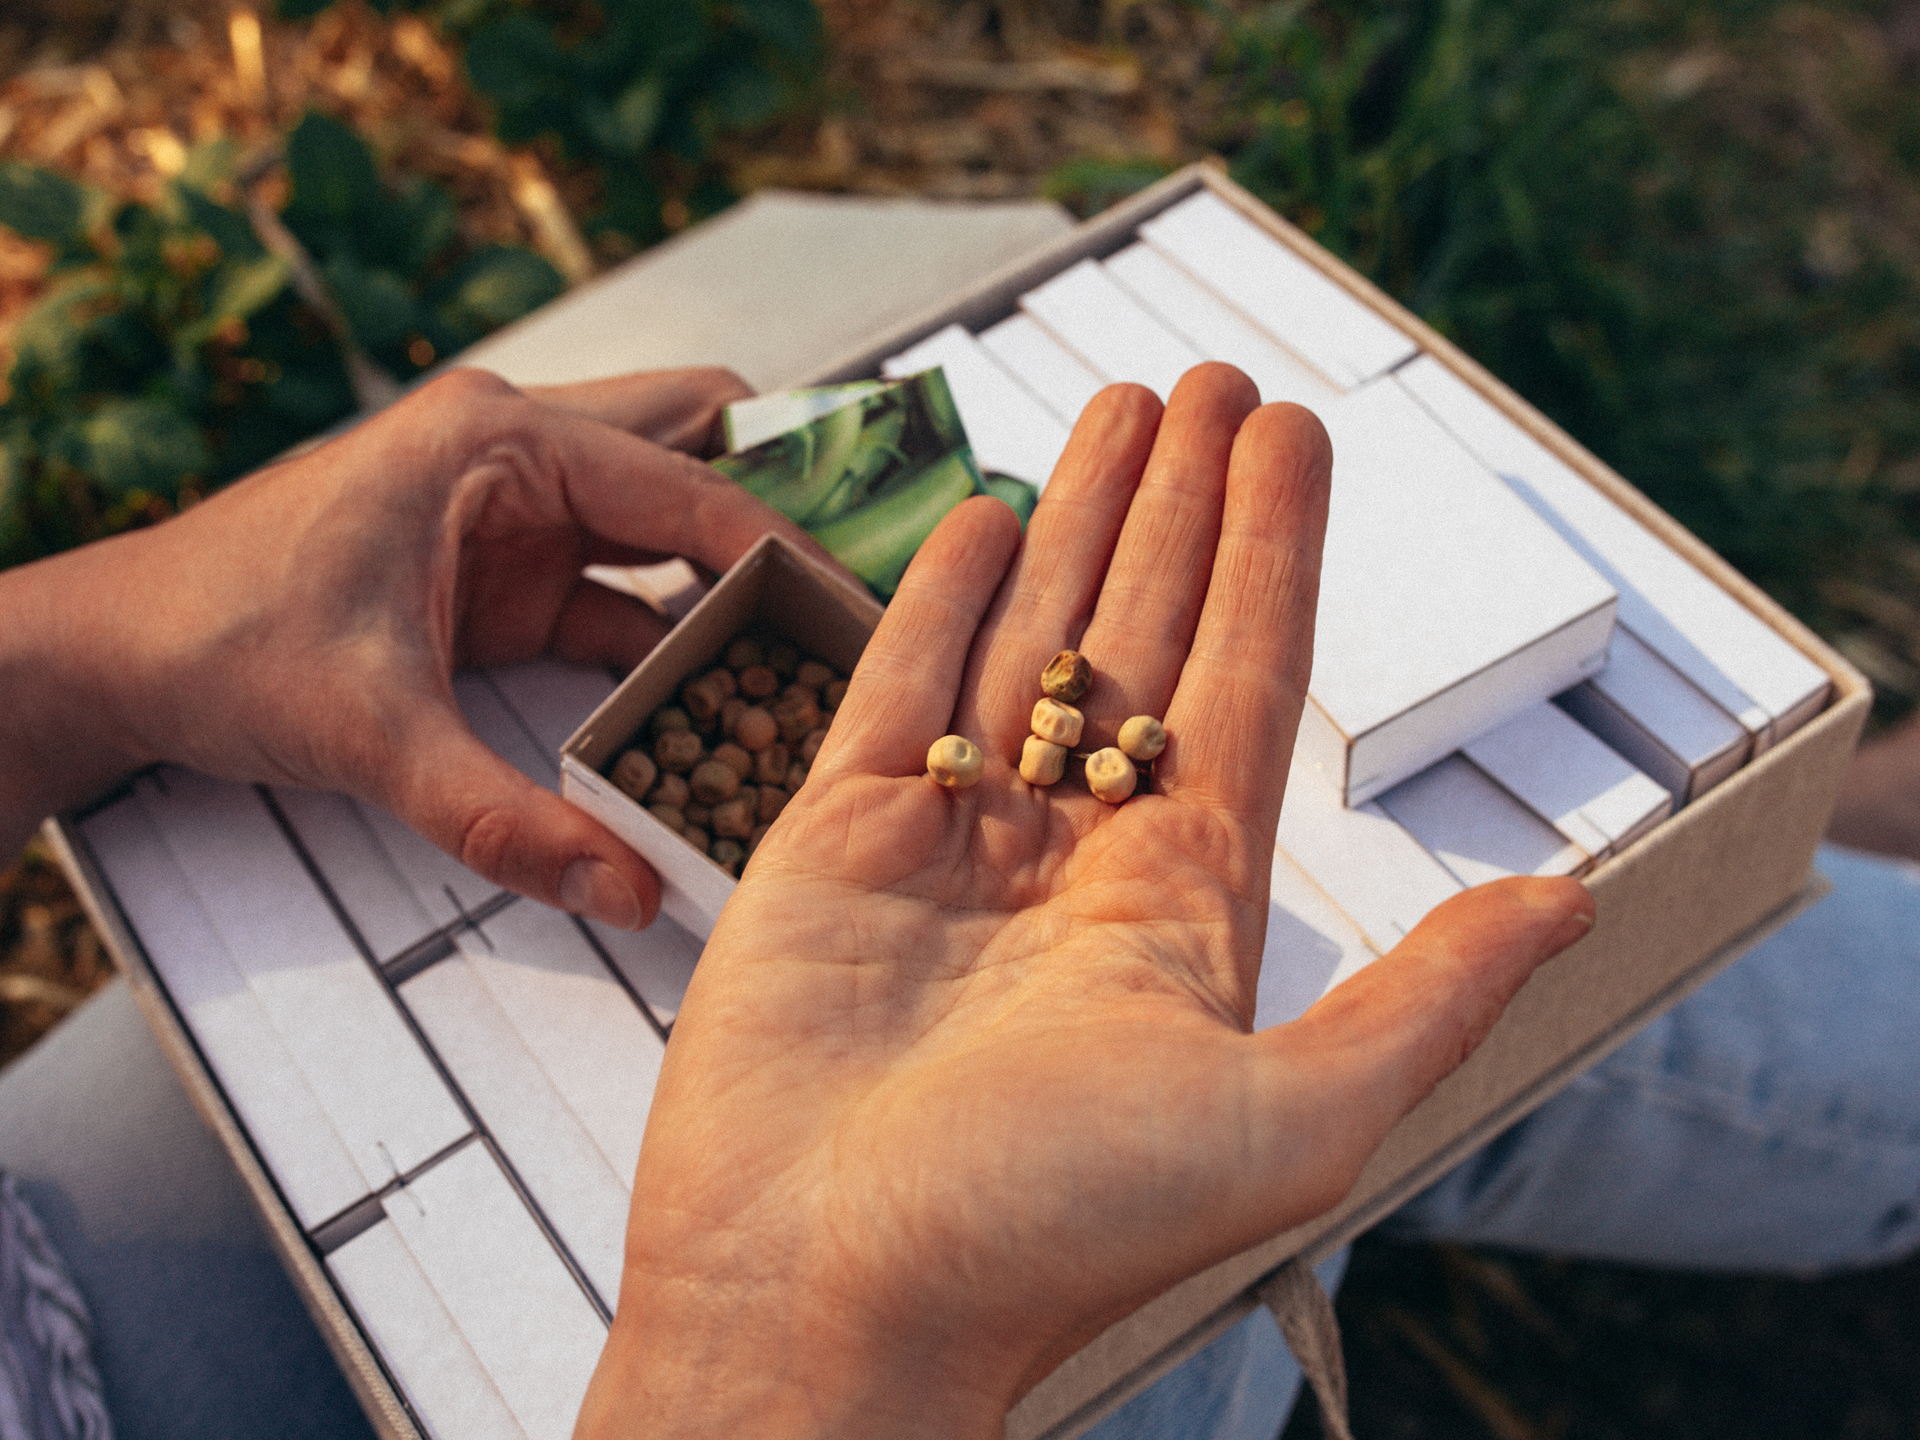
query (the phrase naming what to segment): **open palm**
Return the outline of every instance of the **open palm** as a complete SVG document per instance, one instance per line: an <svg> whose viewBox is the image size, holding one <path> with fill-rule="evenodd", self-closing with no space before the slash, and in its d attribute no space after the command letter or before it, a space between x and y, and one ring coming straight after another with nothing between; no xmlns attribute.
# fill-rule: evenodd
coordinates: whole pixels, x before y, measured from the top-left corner
<svg viewBox="0 0 1920 1440"><path fill-rule="evenodd" d="M582 1419L582 1433L886 1433L997 1434L1007 1405L1097 1330L1182 1277L1332 1205L1393 1121L1469 1050L1534 963L1584 930L1585 892L1570 882L1509 882L1442 909L1403 948L1290 1027L1250 1034L1275 829L1308 674L1329 462L1324 433L1304 410L1256 406L1251 384L1226 366L1204 366L1184 379L1164 413L1148 393L1117 386L1088 408L1023 541L1005 507L979 500L959 509L925 546L867 649L809 782L763 844L709 944L670 1045L639 1168L619 1317ZM1074 774L1050 790L1027 786L1014 769L1046 659L1070 645L1092 660L1085 749L1106 743L1129 714L1164 715L1171 740L1147 792L1116 808L1094 799ZM988 757L979 785L949 793L923 776L927 745L948 731L974 738Z"/></svg>

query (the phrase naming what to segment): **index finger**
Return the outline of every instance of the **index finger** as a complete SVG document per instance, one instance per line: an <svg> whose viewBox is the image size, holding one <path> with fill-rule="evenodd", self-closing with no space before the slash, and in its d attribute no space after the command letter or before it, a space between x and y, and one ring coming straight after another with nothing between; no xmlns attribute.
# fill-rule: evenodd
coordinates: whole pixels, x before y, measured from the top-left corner
<svg viewBox="0 0 1920 1440"><path fill-rule="evenodd" d="M1257 409L1243 424L1232 448L1219 539L1197 631L1167 714L1168 746L1154 769L1160 791L1242 816L1269 840L1274 832L1312 665L1315 614L1332 461L1330 442L1316 417L1296 405L1274 404Z"/></svg>

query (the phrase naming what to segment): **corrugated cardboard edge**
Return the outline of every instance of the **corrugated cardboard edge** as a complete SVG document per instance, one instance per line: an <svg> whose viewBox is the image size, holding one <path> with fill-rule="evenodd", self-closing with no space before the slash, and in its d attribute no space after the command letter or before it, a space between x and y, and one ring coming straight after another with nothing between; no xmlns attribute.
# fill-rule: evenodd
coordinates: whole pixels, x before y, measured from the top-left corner
<svg viewBox="0 0 1920 1440"><path fill-rule="evenodd" d="M332 1355L381 1440L429 1440L400 1399L391 1380L368 1344L246 1135L244 1129L161 986L148 959L118 907L105 899L113 894L76 825L55 817L45 822L41 834L70 878L89 916L195 1108L234 1163L270 1241Z"/></svg>

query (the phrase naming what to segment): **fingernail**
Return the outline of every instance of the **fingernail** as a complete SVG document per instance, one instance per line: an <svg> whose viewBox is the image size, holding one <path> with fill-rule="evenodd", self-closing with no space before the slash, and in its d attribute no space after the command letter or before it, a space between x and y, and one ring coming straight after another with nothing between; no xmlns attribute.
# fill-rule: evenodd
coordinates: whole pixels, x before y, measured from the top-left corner
<svg viewBox="0 0 1920 1440"><path fill-rule="evenodd" d="M1590 910L1582 909L1568 915L1556 934L1554 941L1556 948L1564 948L1571 945L1586 935L1595 925L1595 916Z"/></svg>
<svg viewBox="0 0 1920 1440"><path fill-rule="evenodd" d="M609 864L592 857L581 857L570 864L564 872L560 889L560 904L569 911L620 929L637 930L643 918L640 902L634 891Z"/></svg>

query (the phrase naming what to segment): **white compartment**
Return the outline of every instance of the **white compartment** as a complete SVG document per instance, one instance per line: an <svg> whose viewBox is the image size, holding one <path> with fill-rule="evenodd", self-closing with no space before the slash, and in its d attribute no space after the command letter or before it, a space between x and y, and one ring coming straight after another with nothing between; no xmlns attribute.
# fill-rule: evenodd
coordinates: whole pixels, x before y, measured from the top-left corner
<svg viewBox="0 0 1920 1440"><path fill-rule="evenodd" d="M895 379L936 367L941 368L965 426L975 460L983 471L995 471L1044 487L1069 438L1067 426L958 324L949 326L882 364L883 374Z"/></svg>

